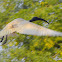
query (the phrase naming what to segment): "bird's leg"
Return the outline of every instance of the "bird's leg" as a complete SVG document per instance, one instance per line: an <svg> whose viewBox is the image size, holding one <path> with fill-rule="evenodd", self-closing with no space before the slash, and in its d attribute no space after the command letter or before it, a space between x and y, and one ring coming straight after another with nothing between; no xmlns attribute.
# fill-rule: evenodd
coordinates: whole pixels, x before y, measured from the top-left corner
<svg viewBox="0 0 62 62"><path fill-rule="evenodd" d="M0 42L2 42L4 38L4 36L2 37Z"/></svg>
<svg viewBox="0 0 62 62"><path fill-rule="evenodd" d="M2 45L4 45L7 41L7 36L6 34L6 38Z"/></svg>
<svg viewBox="0 0 62 62"><path fill-rule="evenodd" d="M47 22L48 24L50 23L45 20L41 18L35 17L34 17L29 21L32 22L37 20L41 20Z"/></svg>

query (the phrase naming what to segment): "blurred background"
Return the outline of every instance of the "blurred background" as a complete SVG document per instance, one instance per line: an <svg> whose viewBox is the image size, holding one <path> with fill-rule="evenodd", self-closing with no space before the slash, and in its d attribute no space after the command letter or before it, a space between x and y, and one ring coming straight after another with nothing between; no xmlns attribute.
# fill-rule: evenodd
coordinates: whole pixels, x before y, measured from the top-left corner
<svg viewBox="0 0 62 62"><path fill-rule="evenodd" d="M6 44L1 46L0 47L0 62L62 62L62 37L57 37L41 36L36 36L28 35L24 35L17 33L17 35L12 37L13 36L8 37L8 40ZM13 20L17 18L22 18L28 21L29 20L36 16L37 17L38 17L42 18L46 20L50 23L48 26L48 24L44 22L39 20L34 22L33 23L43 26L47 28L52 29L56 31L62 32L62 0L0 0L0 30L2 30L6 25L7 24Z"/></svg>

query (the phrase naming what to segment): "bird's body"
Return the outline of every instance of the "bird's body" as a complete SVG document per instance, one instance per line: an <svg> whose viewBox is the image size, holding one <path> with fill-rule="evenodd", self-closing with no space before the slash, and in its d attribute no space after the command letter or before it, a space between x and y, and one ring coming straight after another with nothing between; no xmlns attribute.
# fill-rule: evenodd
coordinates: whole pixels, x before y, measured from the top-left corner
<svg viewBox="0 0 62 62"><path fill-rule="evenodd" d="M48 29L39 25L33 23L25 20L21 18L18 18L14 20L6 25L0 32L0 37L2 37L10 34L14 32L17 32L21 34L33 35L42 36L62 36L62 32L58 32L53 30Z"/></svg>
<svg viewBox="0 0 62 62"><path fill-rule="evenodd" d="M32 35L45 36L62 36L62 32L59 32L48 29L39 25L33 23L20 18L18 18L14 20L6 25L3 29L3 30L0 31L0 37L11 34L11 33L16 32L23 34Z"/></svg>

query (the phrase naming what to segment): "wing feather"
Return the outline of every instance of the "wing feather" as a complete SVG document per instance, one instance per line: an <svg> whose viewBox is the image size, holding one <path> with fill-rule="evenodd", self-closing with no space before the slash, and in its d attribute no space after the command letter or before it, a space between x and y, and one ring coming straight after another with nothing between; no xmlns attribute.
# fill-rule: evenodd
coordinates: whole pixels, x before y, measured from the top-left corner
<svg viewBox="0 0 62 62"><path fill-rule="evenodd" d="M26 21L25 21L21 23L20 22L19 26L16 31L19 33L23 34L32 35L45 36L62 36L62 32L59 32L52 30L46 28L33 23Z"/></svg>

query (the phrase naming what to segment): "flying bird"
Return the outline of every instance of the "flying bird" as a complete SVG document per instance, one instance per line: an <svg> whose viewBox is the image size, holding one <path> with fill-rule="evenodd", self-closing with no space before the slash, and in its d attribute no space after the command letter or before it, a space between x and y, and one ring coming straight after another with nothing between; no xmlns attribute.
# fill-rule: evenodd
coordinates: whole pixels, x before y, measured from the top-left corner
<svg viewBox="0 0 62 62"><path fill-rule="evenodd" d="M62 32L59 32L46 28L36 24L32 23L33 21L40 20L47 22L48 24L50 23L45 20L41 18L35 17L34 16L31 20L27 21L21 18L18 18L9 23L0 31L0 35L1 41L0 42L2 42L4 38L5 37L6 37L5 42L2 44L5 44L7 40L7 37L9 34L17 32L21 34L33 35L42 36L62 36Z"/></svg>

